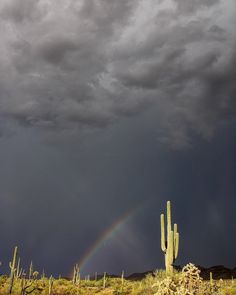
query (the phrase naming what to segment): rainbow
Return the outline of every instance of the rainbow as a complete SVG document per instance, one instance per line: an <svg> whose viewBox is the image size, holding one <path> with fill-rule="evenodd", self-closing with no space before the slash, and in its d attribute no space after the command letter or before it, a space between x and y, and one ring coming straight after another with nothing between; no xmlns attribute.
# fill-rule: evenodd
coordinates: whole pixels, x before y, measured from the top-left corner
<svg viewBox="0 0 236 295"><path fill-rule="evenodd" d="M81 270L90 262L99 251L104 244L114 236L133 216L137 214L141 207L141 205L138 206L130 210L123 215L117 220L109 227L105 230L102 234L86 252L82 257L79 262L80 271Z"/></svg>

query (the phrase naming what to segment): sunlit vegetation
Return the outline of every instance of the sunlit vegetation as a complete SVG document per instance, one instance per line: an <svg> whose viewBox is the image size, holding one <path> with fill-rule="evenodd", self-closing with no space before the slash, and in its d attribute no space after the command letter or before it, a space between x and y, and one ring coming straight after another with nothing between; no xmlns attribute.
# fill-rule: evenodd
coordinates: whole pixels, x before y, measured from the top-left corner
<svg viewBox="0 0 236 295"><path fill-rule="evenodd" d="M0 295L25 295L29 294L36 295L69 295L112 294L117 295L121 294L142 295L171 295L175 294L180 295L208 295L212 294L217 295L231 295L236 294L236 280L211 280L203 281L199 274L199 270L192 264L187 264L181 272L174 271L172 275L167 275L165 271L160 270L146 276L146 278L140 281L132 281L122 278L111 278L108 276L105 277L105 284L103 275L100 279L95 280L81 279L75 284L73 280L61 278L55 279L51 276L47 278L43 275L38 278L38 274L34 272L32 278L26 278L26 273L21 276L23 277L15 278L13 286L10 292L11 278L3 275L0 278Z"/></svg>

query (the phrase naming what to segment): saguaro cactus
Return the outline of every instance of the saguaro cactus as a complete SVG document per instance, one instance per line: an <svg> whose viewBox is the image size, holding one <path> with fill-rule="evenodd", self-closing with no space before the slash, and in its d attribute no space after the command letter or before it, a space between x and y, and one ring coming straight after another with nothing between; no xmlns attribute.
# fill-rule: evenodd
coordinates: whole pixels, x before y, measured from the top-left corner
<svg viewBox="0 0 236 295"><path fill-rule="evenodd" d="M121 292L123 292L124 280L124 269L121 274Z"/></svg>
<svg viewBox="0 0 236 295"><path fill-rule="evenodd" d="M16 270L16 266L17 254L17 245L14 249L13 258L11 262L9 262L9 266L11 271L10 272L10 279L9 290L9 294L13 293L12 292L14 281L15 274Z"/></svg>
<svg viewBox="0 0 236 295"><path fill-rule="evenodd" d="M74 267L73 276L72 282L74 286L75 285L79 284L80 280L80 269L78 264L77 263Z"/></svg>
<svg viewBox="0 0 236 295"><path fill-rule="evenodd" d="M169 200L167 203L167 228L165 231L165 219L164 214L161 214L160 218L161 224L161 248L162 250L165 254L165 261L166 273L168 274L172 274L173 272L173 264L178 255L179 243L179 234L177 231L177 224L174 224L174 227L172 231L171 216L171 204ZM167 235L167 241L166 238L166 233Z"/></svg>

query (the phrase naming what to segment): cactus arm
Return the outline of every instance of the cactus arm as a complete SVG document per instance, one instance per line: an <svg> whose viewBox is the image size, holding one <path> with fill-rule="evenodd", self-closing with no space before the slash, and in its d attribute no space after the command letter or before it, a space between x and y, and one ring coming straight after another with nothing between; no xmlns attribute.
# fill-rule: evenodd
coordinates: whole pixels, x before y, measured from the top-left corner
<svg viewBox="0 0 236 295"><path fill-rule="evenodd" d="M15 266L16 265L17 253L17 248L16 246L14 250L13 261L13 265Z"/></svg>
<svg viewBox="0 0 236 295"><path fill-rule="evenodd" d="M170 233L172 229L171 228L171 204L169 200L167 203L167 232Z"/></svg>
<svg viewBox="0 0 236 295"><path fill-rule="evenodd" d="M175 240L175 244L174 255L174 259L177 259L178 255L179 247L179 234L177 231L176 234L174 238Z"/></svg>
<svg viewBox="0 0 236 295"><path fill-rule="evenodd" d="M177 230L177 224L174 224L174 260L178 257L179 243L179 234Z"/></svg>
<svg viewBox="0 0 236 295"><path fill-rule="evenodd" d="M10 272L15 271L16 267L15 269L16 264L17 252L17 247L15 247L14 250L13 257L13 261L11 262L9 262L9 266L11 270L12 271Z"/></svg>
<svg viewBox="0 0 236 295"><path fill-rule="evenodd" d="M174 227L174 238L175 238L177 231L177 224L175 222ZM175 244L175 239L174 242Z"/></svg>
<svg viewBox="0 0 236 295"><path fill-rule="evenodd" d="M163 252L166 252L167 248L166 250L166 246L165 231L165 227L164 214L161 214L160 218L161 222L161 248Z"/></svg>
<svg viewBox="0 0 236 295"><path fill-rule="evenodd" d="M18 279L20 276L20 256L18 259L16 273L16 278Z"/></svg>

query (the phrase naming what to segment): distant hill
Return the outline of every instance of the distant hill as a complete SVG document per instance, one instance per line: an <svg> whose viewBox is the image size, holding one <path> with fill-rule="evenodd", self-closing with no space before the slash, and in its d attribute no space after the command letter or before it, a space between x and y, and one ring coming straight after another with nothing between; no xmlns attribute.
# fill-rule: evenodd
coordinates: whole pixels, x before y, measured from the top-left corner
<svg viewBox="0 0 236 295"><path fill-rule="evenodd" d="M197 266L200 270L201 271L200 275L204 280L208 280L210 277L210 272L212 272L213 278L214 279L218 280L219 279L227 279L236 278L236 267L232 269L226 267L222 265L217 265L215 266L214 266L207 268L201 266ZM146 277L147 274L152 274L155 272L153 271L145 271L147 272L139 273L134 273L126 277L126 279L131 280L141 280ZM181 270L181 267L178 267L178 270Z"/></svg>
<svg viewBox="0 0 236 295"><path fill-rule="evenodd" d="M222 265L217 265L208 268L200 267L202 266L197 266L201 271L201 277L204 279L209 279L210 275L210 271L211 273L212 271L213 279L227 279L236 278L236 268L231 269L226 267Z"/></svg>
<svg viewBox="0 0 236 295"><path fill-rule="evenodd" d="M232 276L235 280L236 278L236 267L232 269L226 267L222 265L218 265L207 268L202 266L196 265L200 270L201 271L200 276L205 280L209 280L211 271L213 275L213 279L217 280L222 279L232 279ZM149 274L154 274L156 270L150 270L140 273L133 273L128 276L125 276L125 279L133 281L139 281L143 279ZM118 278L122 277L120 275L110 274L106 274L106 277L114 278ZM101 279L103 278L103 274L98 274L96 279ZM175 268L179 271L181 271L182 267L180 266L175 266ZM89 277L91 278L89 279L93 280L95 279L94 275ZM64 279L71 280L71 278L68 278L64 277Z"/></svg>

